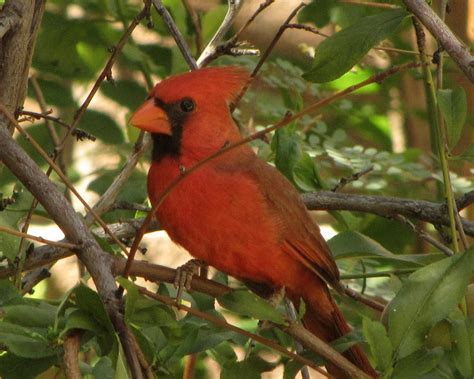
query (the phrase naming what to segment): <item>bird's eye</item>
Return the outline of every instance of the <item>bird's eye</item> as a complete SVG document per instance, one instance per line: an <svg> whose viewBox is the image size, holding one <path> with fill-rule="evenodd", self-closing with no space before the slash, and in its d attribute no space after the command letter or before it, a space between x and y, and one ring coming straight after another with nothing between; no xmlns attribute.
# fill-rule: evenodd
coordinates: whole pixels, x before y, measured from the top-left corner
<svg viewBox="0 0 474 379"><path fill-rule="evenodd" d="M186 98L182 100L180 104L180 107L183 112L188 112L186 113L193 111L195 108L195 104L193 100L189 98Z"/></svg>

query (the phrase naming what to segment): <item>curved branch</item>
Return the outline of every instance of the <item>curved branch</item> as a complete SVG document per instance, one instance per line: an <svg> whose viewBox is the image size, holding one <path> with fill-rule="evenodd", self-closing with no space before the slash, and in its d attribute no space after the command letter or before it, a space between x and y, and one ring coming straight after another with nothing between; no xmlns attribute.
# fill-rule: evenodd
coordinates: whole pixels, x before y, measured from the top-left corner
<svg viewBox="0 0 474 379"><path fill-rule="evenodd" d="M225 35L232 25L242 4L243 4L243 0L228 0L228 10L224 19L222 23L217 31L209 43L201 54L197 61L197 67L201 67L205 66L214 55L219 44L221 42Z"/></svg>
<svg viewBox="0 0 474 379"><path fill-rule="evenodd" d="M457 38L451 30L438 16L432 9L425 0L404 0L404 2L407 7L423 24L431 33L456 63L470 81L474 83L474 58L469 52L466 46L462 43Z"/></svg>

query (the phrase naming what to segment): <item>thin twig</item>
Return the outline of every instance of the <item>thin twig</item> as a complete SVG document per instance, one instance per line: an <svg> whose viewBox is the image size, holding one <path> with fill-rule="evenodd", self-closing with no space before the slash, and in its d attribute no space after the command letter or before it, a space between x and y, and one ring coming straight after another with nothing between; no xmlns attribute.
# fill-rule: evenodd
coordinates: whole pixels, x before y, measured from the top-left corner
<svg viewBox="0 0 474 379"><path fill-rule="evenodd" d="M36 119L43 119L52 121L68 129L72 129L70 125L59 118L50 114L50 111L40 113L26 110L22 110L17 113L20 115L22 115ZM86 139L90 141L96 141L96 137L89 133L84 130L78 128L74 128L71 132L71 135L76 136L77 140L82 141ZM19 120L20 123L23 120Z"/></svg>
<svg viewBox="0 0 474 379"><path fill-rule="evenodd" d="M257 74L265 62L268 58L273 49L287 28L287 26L296 15L306 4L302 2L294 9L280 27L267 48L262 55L250 76L252 80ZM236 98L231 106L231 111L233 111L241 99L244 95L251 84L251 80L250 80L242 89Z"/></svg>
<svg viewBox="0 0 474 379"><path fill-rule="evenodd" d="M386 271L374 272L365 272L358 274L355 273L351 274L341 274L340 278L343 280L362 279L375 278L386 277L390 277L394 275L408 275L414 272L416 270L414 269L399 269L397 270Z"/></svg>
<svg viewBox="0 0 474 379"><path fill-rule="evenodd" d="M369 307L382 313L385 308L386 307L382 304L357 292L353 290L346 286L341 286L344 294L360 303L364 304Z"/></svg>
<svg viewBox="0 0 474 379"><path fill-rule="evenodd" d="M298 321L298 316L296 312L295 308L293 304L289 299L285 297L284 302L286 311L288 316L290 320L294 321ZM300 371L301 373L302 379L310 379L309 371L307 366L303 366ZM301 354L303 351L303 347L299 341L298 340L295 344L295 349L296 353Z"/></svg>
<svg viewBox="0 0 474 379"><path fill-rule="evenodd" d="M29 272L23 277L22 281L21 290L21 294L24 295L32 292L33 288L40 282L45 279L51 277L51 273L48 268L43 267Z"/></svg>
<svg viewBox="0 0 474 379"><path fill-rule="evenodd" d="M143 154L151 146L151 138L148 137L140 144L141 139L138 140L136 144L133 152L128 158L126 163L118 175L117 175L112 183L101 197L95 204L92 209L95 214L101 215L109 210L113 205L117 197L124 185L132 174L139 159ZM85 217L86 224L91 224L94 218L94 214L90 211Z"/></svg>
<svg viewBox="0 0 474 379"><path fill-rule="evenodd" d="M468 250L468 244L467 240L461 221L460 217L459 212L456 207L456 202L453 196L453 209L456 227L458 231L460 239L464 250ZM436 85L437 91L443 88L443 79L444 59L443 54L439 54L439 57L436 61L437 66L436 73L437 80L436 81ZM438 106L438 114L439 128L443 130L442 134L446 136L447 134L445 119L444 118L440 108ZM440 17L442 22L445 22L446 8L449 0L442 0L440 4ZM443 49L438 41L438 50Z"/></svg>
<svg viewBox="0 0 474 379"><path fill-rule="evenodd" d="M258 15L275 2L275 0L264 0L259 6L252 15L237 32L231 39L231 41L235 44L238 40L242 34L256 18Z"/></svg>
<svg viewBox="0 0 474 379"><path fill-rule="evenodd" d="M339 2L354 5L358 5L376 8L389 9L400 9L400 7L396 5L392 4L385 3L381 3L369 1L353 0L339 0Z"/></svg>
<svg viewBox="0 0 474 379"><path fill-rule="evenodd" d="M228 10L226 14L224 19L219 28L198 59L196 63L197 67L204 67L210 61L210 57L213 57L217 47L220 43L229 29L231 27L240 8L243 3L243 0L228 0Z"/></svg>
<svg viewBox="0 0 474 379"><path fill-rule="evenodd" d="M373 170L375 166L370 166L358 172L353 173L350 177L345 178L345 177L341 178L337 184L331 189L332 192L336 192L342 189L343 187L352 182L359 180L360 177L367 174Z"/></svg>
<svg viewBox="0 0 474 379"><path fill-rule="evenodd" d="M393 218L409 226L418 236L432 245L438 249L447 256L451 256L455 253L447 246L438 241L425 231L417 226L404 216L399 215L395 215Z"/></svg>
<svg viewBox="0 0 474 379"><path fill-rule="evenodd" d="M128 28L121 37L117 44L113 47L111 56L109 58L104 68L98 77L85 100L76 112L73 120L71 124L71 129L73 129L77 126L85 112L89 106L93 98L99 89L103 81L111 75L112 68L126 43L131 35L142 19L143 19L149 15L150 7L150 0L146 0L143 8L139 14L135 17L133 19ZM65 141L63 139L63 146Z"/></svg>
<svg viewBox="0 0 474 379"><path fill-rule="evenodd" d="M297 14L306 4L302 2L297 6L296 6L283 23L273 38L271 42L267 48L262 55L259 61L253 71L251 75L252 78L256 76L263 64L267 59L275 46L280 39L282 35L287 28L286 27Z"/></svg>
<svg viewBox="0 0 474 379"><path fill-rule="evenodd" d="M176 43L182 54L185 60L189 66L191 70L197 69L198 65L196 61L192 55L189 47L176 25L169 12L160 0L152 0L153 5L160 16L167 26Z"/></svg>
<svg viewBox="0 0 474 379"><path fill-rule="evenodd" d="M254 13L245 23L228 41L221 43L216 39L213 44L213 49L209 48L210 49L205 58L201 59L201 65L205 65L212 60L213 60L220 56L225 55L235 56L252 55L260 55L260 49L250 48L245 48L241 47L241 43L238 41L241 35L262 11L274 3L275 0L266 0L262 3L261 3Z"/></svg>
<svg viewBox="0 0 474 379"><path fill-rule="evenodd" d="M295 29L304 30L319 36L326 38L330 37L330 35L320 31L316 28L310 25L302 24L291 23L286 25L286 29ZM372 47L373 50L377 50L400 54L406 54L419 56L417 55L421 54L417 51L402 49L390 47L382 46L381 45ZM429 57L433 57L433 55L425 54Z"/></svg>
<svg viewBox="0 0 474 379"><path fill-rule="evenodd" d="M45 244L59 248L74 250L78 249L80 246L71 243L58 241L54 241L22 232L0 225L0 232L2 232L19 237L30 240Z"/></svg>

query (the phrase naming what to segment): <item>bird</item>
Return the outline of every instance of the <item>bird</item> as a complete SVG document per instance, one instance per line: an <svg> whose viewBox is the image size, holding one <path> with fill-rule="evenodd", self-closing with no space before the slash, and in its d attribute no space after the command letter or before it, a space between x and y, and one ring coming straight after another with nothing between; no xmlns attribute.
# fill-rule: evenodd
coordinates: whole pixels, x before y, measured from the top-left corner
<svg viewBox="0 0 474 379"><path fill-rule="evenodd" d="M258 156L248 144L243 144L214 157L179 181L163 200L162 193L185 171L220 150L239 141L243 138L230 110L243 88L249 83L250 77L247 70L238 66L224 66L203 68L169 77L159 82L142 105L135 112L129 121L132 125L150 133L153 141L152 160L148 174L148 195L153 206L161 202L155 214L163 228L174 242L183 247L195 258L219 270L248 284L250 288L262 293L276 293L284 289L286 296L298 307L303 300L306 311L303 317L304 326L316 336L328 342L347 334L351 329L332 297L328 287L341 288L338 268L318 227L308 212L298 192L285 176ZM360 345L354 345L343 354L352 362L371 377L378 377ZM334 378L347 378L346 373L329 362L325 367Z"/></svg>

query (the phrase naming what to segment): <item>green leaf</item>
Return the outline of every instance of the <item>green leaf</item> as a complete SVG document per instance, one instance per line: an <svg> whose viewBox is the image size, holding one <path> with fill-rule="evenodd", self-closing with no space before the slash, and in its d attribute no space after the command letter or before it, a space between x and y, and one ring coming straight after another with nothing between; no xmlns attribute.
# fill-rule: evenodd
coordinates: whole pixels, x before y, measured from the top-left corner
<svg viewBox="0 0 474 379"><path fill-rule="evenodd" d="M78 18L71 19L57 13L45 12L33 59L33 65L41 72L50 73L64 79L85 79L92 78L98 69L103 66L107 56L107 48L116 41L118 32L105 23L91 22Z"/></svg>
<svg viewBox="0 0 474 379"><path fill-rule="evenodd" d="M147 91L139 84L135 81L129 80L117 80L112 84L108 82L102 83L101 90L105 95L119 104L126 107L131 110L137 109L143 102L147 96Z"/></svg>
<svg viewBox="0 0 474 379"><path fill-rule="evenodd" d="M474 249L470 249L461 255L450 257L422 268L410 275L389 306L389 336L397 356L403 358L409 355L422 346L429 330L434 324L448 316L463 296L471 276L474 264Z"/></svg>
<svg viewBox="0 0 474 379"><path fill-rule="evenodd" d="M474 320L470 319L465 319L463 320L457 320L452 323L452 336L455 343L452 350L452 355L455 366L465 379L474 377Z"/></svg>
<svg viewBox="0 0 474 379"><path fill-rule="evenodd" d="M244 290L236 290L221 296L217 298L218 303L225 308L233 311L239 314L246 315L261 320L268 320L278 324L284 324L285 321L283 316L270 304L261 298L254 294Z"/></svg>
<svg viewBox="0 0 474 379"><path fill-rule="evenodd" d="M298 188L302 191L307 192L314 191L321 188L318 184L318 178L315 163L313 159L310 155L306 153L302 153L301 157L296 163L293 169L293 179Z"/></svg>
<svg viewBox="0 0 474 379"><path fill-rule="evenodd" d="M138 287L133 282L121 277L117 279L119 284L127 290L127 294L125 302L125 318L128 323L131 319L135 309L135 305L139 297Z"/></svg>
<svg viewBox="0 0 474 379"><path fill-rule="evenodd" d="M423 266L437 261L445 257L443 253L402 255L393 253L388 250L378 242L371 238L359 232L348 230L338 234L327 241L332 253L336 259L345 259L350 258L365 259L363 258L377 259L389 263L397 264L402 266L413 267Z"/></svg>
<svg viewBox="0 0 474 379"><path fill-rule="evenodd" d="M43 372L53 365L57 363L57 357L53 356L37 359L22 358L8 352L0 355L0 377L4 379L36 379Z"/></svg>
<svg viewBox="0 0 474 379"><path fill-rule="evenodd" d="M454 89L438 89L438 103L446 123L449 146L452 149L458 144L466 118L467 112L467 103L465 91L461 86Z"/></svg>
<svg viewBox="0 0 474 379"><path fill-rule="evenodd" d="M94 378L99 379L114 379L115 377L115 371L111 360L109 357L105 356L100 359L94 366L92 370L92 374Z"/></svg>
<svg viewBox="0 0 474 379"><path fill-rule="evenodd" d="M273 369L277 363L271 363L264 360L257 355L253 355L243 361L228 363L222 369L220 379L240 379L244 378L253 379L261 379L261 373Z"/></svg>
<svg viewBox="0 0 474 379"><path fill-rule="evenodd" d="M235 332L225 329L212 326L205 323L201 323L201 320L195 323L193 318L188 318L182 321L183 325L183 335L180 339L177 347L173 354L174 358L183 356L208 350L217 346L224 341L229 341L235 337ZM216 315L216 312L207 312Z"/></svg>
<svg viewBox="0 0 474 379"><path fill-rule="evenodd" d="M348 71L362 59L370 49L393 33L408 14L402 10L393 10L362 18L350 26L340 31L325 39L321 44L316 47L315 53L315 57L312 68L302 76L307 80L318 83L330 81L336 79Z"/></svg>
<svg viewBox="0 0 474 379"><path fill-rule="evenodd" d="M55 307L48 308L28 305L12 305L3 307L3 311L5 312L4 320L14 324L26 327L46 328L53 325L55 318Z"/></svg>
<svg viewBox="0 0 474 379"><path fill-rule="evenodd" d="M17 299L22 299L18 292L18 289L14 286L10 280L6 279L2 279L1 281L0 279L0 306L3 306L9 304L12 300Z"/></svg>
<svg viewBox="0 0 474 379"><path fill-rule="evenodd" d="M64 329L61 332L60 337L64 337L70 330L77 329L85 330L93 332L96 336L104 333L104 330L100 324L88 313L82 310L76 309L71 312L67 315Z"/></svg>
<svg viewBox="0 0 474 379"><path fill-rule="evenodd" d="M51 345L47 339L38 333L26 328L8 322L2 321L0 324L0 344L6 346L8 351L19 357L37 359L52 356L57 354L59 349Z"/></svg>
<svg viewBox="0 0 474 379"><path fill-rule="evenodd" d="M295 132L294 128L288 127L276 131L272 141L272 148L275 152L275 164L279 171L283 173L290 181L293 181L293 168L300 159L302 154L301 145L302 141L298 134Z"/></svg>
<svg viewBox="0 0 474 379"><path fill-rule="evenodd" d="M416 352L398 361L394 368L391 379L418 379L433 369L440 361L444 353L442 348L439 347L431 350L426 350L424 349Z"/></svg>
<svg viewBox="0 0 474 379"><path fill-rule="evenodd" d="M392 353L393 353L391 344L384 326L380 322L371 320L367 318L363 318L363 332L366 340L369 345L371 353L374 358L376 367L383 372L387 370L391 367Z"/></svg>
<svg viewBox="0 0 474 379"><path fill-rule="evenodd" d="M11 229L18 230L21 219L26 216L26 214L31 204L32 198L30 193L20 188L16 188L12 195L14 203L8 206L4 210L0 212L0 225ZM2 232L0 235L0 258L3 256L8 258L11 262L14 260L18 252L20 238L7 233Z"/></svg>

